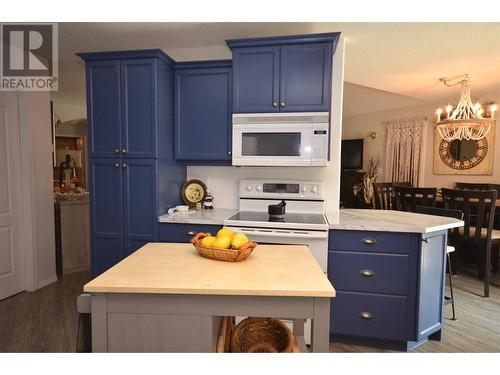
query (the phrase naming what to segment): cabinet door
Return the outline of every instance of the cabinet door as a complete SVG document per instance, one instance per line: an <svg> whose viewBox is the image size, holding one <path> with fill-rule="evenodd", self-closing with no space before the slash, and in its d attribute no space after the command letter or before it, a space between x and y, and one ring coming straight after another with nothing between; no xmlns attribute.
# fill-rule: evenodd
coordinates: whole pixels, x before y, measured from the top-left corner
<svg viewBox="0 0 500 375"><path fill-rule="evenodd" d="M135 159L127 159L123 158L121 166L123 177L123 204L124 210L123 214L124 246L125 256L129 255L142 246L147 243L156 241L157 235L157 222L156 218L157 204L157 160Z"/></svg>
<svg viewBox="0 0 500 375"><path fill-rule="evenodd" d="M279 87L279 61L280 47L257 47L253 48L237 48L233 50L233 77L234 81L233 90L233 111L237 113L260 112L274 112L278 111Z"/></svg>
<svg viewBox="0 0 500 375"><path fill-rule="evenodd" d="M91 159L89 164L90 172L90 191L91 225L91 261L92 275L97 276L121 260L124 255L122 249L122 195L121 160L117 159Z"/></svg>
<svg viewBox="0 0 500 375"><path fill-rule="evenodd" d="M231 160L231 109L232 91L231 68L215 68L180 70L175 73L175 154L177 160L210 161L218 161Z"/></svg>
<svg viewBox="0 0 500 375"><path fill-rule="evenodd" d="M314 44L303 44L283 46L281 48L280 87L280 111L285 112L308 111L329 111L330 106L331 84L332 54L331 43L316 43Z"/></svg>
<svg viewBox="0 0 500 375"><path fill-rule="evenodd" d="M91 158L102 157L117 157L117 154L121 148L120 109L120 63L117 59L107 61L98 61L88 62L86 66L87 82L87 109L89 129L89 152Z"/></svg>
<svg viewBox="0 0 500 375"><path fill-rule="evenodd" d="M132 60L121 60L122 110L122 156L129 158L157 158L157 72L155 59L130 59Z"/></svg>

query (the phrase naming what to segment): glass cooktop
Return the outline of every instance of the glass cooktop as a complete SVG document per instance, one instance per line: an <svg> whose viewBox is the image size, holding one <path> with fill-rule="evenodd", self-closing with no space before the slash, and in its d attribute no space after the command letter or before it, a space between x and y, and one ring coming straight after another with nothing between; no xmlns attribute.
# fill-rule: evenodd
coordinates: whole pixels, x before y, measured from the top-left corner
<svg viewBox="0 0 500 375"><path fill-rule="evenodd" d="M267 212L239 211L228 219L226 220L230 221L261 222L291 223L302 224L316 224L323 225L327 223L323 214L293 213L285 213L284 219L278 220L270 219L270 218Z"/></svg>

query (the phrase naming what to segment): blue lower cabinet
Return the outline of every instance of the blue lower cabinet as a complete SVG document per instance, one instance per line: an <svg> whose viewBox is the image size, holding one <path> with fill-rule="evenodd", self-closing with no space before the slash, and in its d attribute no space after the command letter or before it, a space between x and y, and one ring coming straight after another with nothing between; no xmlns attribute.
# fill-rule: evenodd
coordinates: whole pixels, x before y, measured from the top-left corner
<svg viewBox="0 0 500 375"><path fill-rule="evenodd" d="M219 230L223 227L218 225L194 224L185 224L163 223L158 223L158 240L161 242L184 243L189 243L191 239L196 233L201 232L208 232L215 236L218 230Z"/></svg>
<svg viewBox="0 0 500 375"><path fill-rule="evenodd" d="M337 291L337 296L331 300L331 320L330 329L334 340L353 339L362 344L385 344L391 342L402 349L409 350L430 339L439 339L443 322L444 280L447 233L442 231L424 235L408 233L377 232L335 230L330 231L328 265L328 276Z"/></svg>
<svg viewBox="0 0 500 375"><path fill-rule="evenodd" d="M124 231L125 251L127 256L148 242L155 242L157 238L156 206L158 201L156 194L158 194L157 183L157 160L125 159L122 160L124 204L123 227Z"/></svg>
<svg viewBox="0 0 500 375"><path fill-rule="evenodd" d="M91 159L89 163L90 175L90 190L91 237L91 269L92 275L96 276L112 266L122 259L124 255L122 243L123 239L122 217L123 213L122 198L123 194L122 185L121 159Z"/></svg>

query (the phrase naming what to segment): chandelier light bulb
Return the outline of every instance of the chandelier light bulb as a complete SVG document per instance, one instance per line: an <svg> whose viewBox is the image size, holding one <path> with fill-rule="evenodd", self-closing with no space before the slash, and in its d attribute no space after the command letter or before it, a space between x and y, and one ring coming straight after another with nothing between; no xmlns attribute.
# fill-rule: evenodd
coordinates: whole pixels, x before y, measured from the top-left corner
<svg viewBox="0 0 500 375"><path fill-rule="evenodd" d="M443 111L441 108L438 108L436 111L437 118L437 122L441 121L440 120L441 115Z"/></svg>
<svg viewBox="0 0 500 375"><path fill-rule="evenodd" d="M498 109L498 108L497 104L491 104L490 106L490 110L491 118L494 119L495 117L495 113Z"/></svg>
<svg viewBox="0 0 500 375"><path fill-rule="evenodd" d="M452 104L448 104L446 107L447 116L450 117L450 114L453 108L451 105Z"/></svg>

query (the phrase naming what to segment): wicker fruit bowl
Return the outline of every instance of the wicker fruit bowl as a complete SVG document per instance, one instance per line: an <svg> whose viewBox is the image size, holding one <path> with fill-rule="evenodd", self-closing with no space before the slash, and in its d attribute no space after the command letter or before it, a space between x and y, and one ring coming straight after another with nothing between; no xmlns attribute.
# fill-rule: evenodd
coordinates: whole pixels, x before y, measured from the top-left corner
<svg viewBox="0 0 500 375"><path fill-rule="evenodd" d="M291 331L279 319L269 318L255 318L251 317L243 320L234 328L231 339L231 351L234 353L283 353L299 352L295 337Z"/></svg>
<svg viewBox="0 0 500 375"><path fill-rule="evenodd" d="M198 232L191 240L191 242L194 246L200 255L211 259L232 262L237 262L245 260L249 256L253 250L257 245L255 242L249 241L247 242L237 249L228 249L211 247L207 247L203 246L201 242L204 237L211 236L211 233Z"/></svg>

